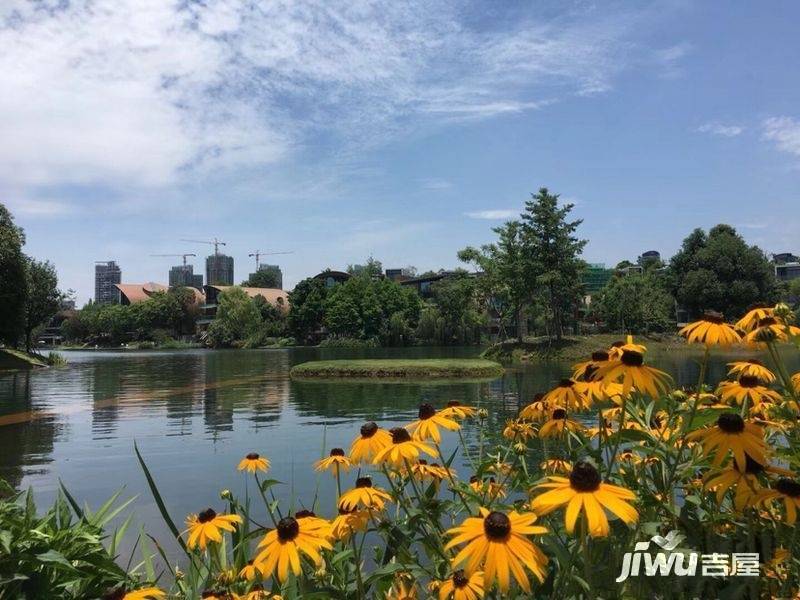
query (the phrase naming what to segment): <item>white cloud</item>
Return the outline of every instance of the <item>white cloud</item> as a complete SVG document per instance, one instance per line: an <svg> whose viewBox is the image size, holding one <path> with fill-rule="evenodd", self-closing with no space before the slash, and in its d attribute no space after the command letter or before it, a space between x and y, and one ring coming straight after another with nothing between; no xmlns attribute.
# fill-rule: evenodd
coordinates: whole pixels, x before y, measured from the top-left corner
<svg viewBox="0 0 800 600"><path fill-rule="evenodd" d="M687 42L680 42L680 43L661 49L654 51L655 62L659 65L660 69L659 76L668 79L672 79L677 78L683 75L682 61L693 49L692 45Z"/></svg>
<svg viewBox="0 0 800 600"><path fill-rule="evenodd" d="M514 219L518 217L521 211L518 209L492 209L488 210L483 210L464 213L467 217L475 219L492 220Z"/></svg>
<svg viewBox="0 0 800 600"><path fill-rule="evenodd" d="M773 142L778 149L796 156L800 156L800 121L788 116L766 118L762 123L763 129L763 135L764 139Z"/></svg>
<svg viewBox="0 0 800 600"><path fill-rule="evenodd" d="M75 209L67 203L59 201L38 199L21 199L13 196L5 202L11 211L17 216L32 217L47 217L60 216L75 212Z"/></svg>
<svg viewBox="0 0 800 600"><path fill-rule="evenodd" d="M698 127L696 131L703 133L708 133L714 135L725 137L735 137L743 133L745 129L743 126L732 124L725 124L713 121L704 124Z"/></svg>
<svg viewBox="0 0 800 600"><path fill-rule="evenodd" d="M397 2L365 0L333 5L323 0L252 2L238 0L186 3L157 0L76 0L72 2L31 3L26 0L7 0L0 9L0 133L0 185L45 186L64 184L101 184L120 189L173 185L185 178L273 164L323 141L336 145L339 157L382 142L406 130L459 120L485 118L537 109L563 94L591 94L609 90L614 76L625 67L627 20L599 19L591 13L552 19L527 19L512 28L477 29L464 22L460 3Z"/></svg>

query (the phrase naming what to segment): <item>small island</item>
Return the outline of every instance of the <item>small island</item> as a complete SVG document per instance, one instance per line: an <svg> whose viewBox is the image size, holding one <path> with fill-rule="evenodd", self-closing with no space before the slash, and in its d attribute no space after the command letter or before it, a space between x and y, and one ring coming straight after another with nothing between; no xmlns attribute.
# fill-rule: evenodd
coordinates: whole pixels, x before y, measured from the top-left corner
<svg viewBox="0 0 800 600"><path fill-rule="evenodd" d="M360 359L356 360L335 360L311 361L294 366L291 370L291 377L296 378L319 378L323 379L348 378L417 378L421 379L432 378L440 379L453 378L497 378L503 374L504 369L499 363L483 359Z"/></svg>

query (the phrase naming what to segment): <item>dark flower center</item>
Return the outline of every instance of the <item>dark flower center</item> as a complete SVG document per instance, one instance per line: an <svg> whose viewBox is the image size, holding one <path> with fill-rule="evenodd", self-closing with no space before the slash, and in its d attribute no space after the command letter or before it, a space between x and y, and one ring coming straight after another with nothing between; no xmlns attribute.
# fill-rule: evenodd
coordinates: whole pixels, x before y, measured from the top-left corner
<svg viewBox="0 0 800 600"><path fill-rule="evenodd" d="M627 366L634 367L639 367L643 365L643 355L638 352L630 350L624 350L621 359L622 363Z"/></svg>
<svg viewBox="0 0 800 600"><path fill-rule="evenodd" d="M743 432L745 425L744 421L740 415L733 413L724 413L718 417L717 425L724 433L734 434Z"/></svg>
<svg viewBox="0 0 800 600"><path fill-rule="evenodd" d="M411 441L411 437L407 430L403 428L394 428L390 430L392 436L392 440L393 444L399 444Z"/></svg>
<svg viewBox="0 0 800 600"><path fill-rule="evenodd" d="M198 521L201 523L205 523L213 520L217 515L213 509L209 508L198 514Z"/></svg>
<svg viewBox="0 0 800 600"><path fill-rule="evenodd" d="M761 366L763 366L763 362L759 361L761 360L753 359L749 359L745 361L743 361L749 364Z"/></svg>
<svg viewBox="0 0 800 600"><path fill-rule="evenodd" d="M540 393L536 393L533 397L533 400L534 402L539 401L543 399L545 395L544 393L538 392Z"/></svg>
<svg viewBox="0 0 800 600"><path fill-rule="evenodd" d="M596 365L588 365L585 370L583 377L584 381L591 381L594 375L599 369Z"/></svg>
<svg viewBox="0 0 800 600"><path fill-rule="evenodd" d="M345 454L342 448L332 448L330 452L330 456L345 456Z"/></svg>
<svg viewBox="0 0 800 600"><path fill-rule="evenodd" d="M107 592L102 596L103 600L123 600L126 593L124 587L118 587L118 588L111 590Z"/></svg>
<svg viewBox="0 0 800 600"><path fill-rule="evenodd" d="M283 542L288 542L293 540L299 535L299 524L295 518L287 516L280 520L277 525L277 531L279 540Z"/></svg>
<svg viewBox="0 0 800 600"><path fill-rule="evenodd" d="M793 480L785 478L780 478L776 484L776 489L781 493L788 496L796 498L796 497L800 497L800 482Z"/></svg>
<svg viewBox="0 0 800 600"><path fill-rule="evenodd" d="M592 353L591 357L592 361L597 362L603 362L609 360L609 353L604 350L599 350Z"/></svg>
<svg viewBox="0 0 800 600"><path fill-rule="evenodd" d="M722 324L724 321L720 313L712 312L707 312L702 316L702 320L716 324Z"/></svg>
<svg viewBox="0 0 800 600"><path fill-rule="evenodd" d="M454 407L459 406L461 405L459 401L457 400L452 400L447 403L448 408L449 407Z"/></svg>
<svg viewBox="0 0 800 600"><path fill-rule="evenodd" d="M777 320L773 317L765 317L767 318L759 319L758 324L758 328L764 327L768 327L777 324Z"/></svg>
<svg viewBox="0 0 800 600"><path fill-rule="evenodd" d="M601 478L599 473L594 466L587 462L581 461L575 465L569 477L571 486L575 490L579 492L593 492L597 490L601 483Z"/></svg>
<svg viewBox="0 0 800 600"><path fill-rule="evenodd" d="M360 431L362 438L370 438L375 435L378 430L378 425L374 422L368 422L361 426Z"/></svg>
<svg viewBox="0 0 800 600"><path fill-rule="evenodd" d="M423 420L428 419L432 417L437 413L434 407L428 403L424 403L419 406L418 415L419 419Z"/></svg>
<svg viewBox="0 0 800 600"><path fill-rule="evenodd" d="M616 348L620 348L625 345L625 342L623 341L616 341L611 344L611 347Z"/></svg>
<svg viewBox="0 0 800 600"><path fill-rule="evenodd" d="M423 459L419 459L418 462L419 465L426 465L428 464L427 460Z"/></svg>
<svg viewBox="0 0 800 600"><path fill-rule="evenodd" d="M552 415L552 419L558 419L556 420L566 419L567 414L565 409L557 409L553 411Z"/></svg>
<svg viewBox="0 0 800 600"><path fill-rule="evenodd" d="M509 519L504 513L495 511L490 513L484 520L484 530L486 535L493 540L504 540L509 534L511 530L511 524Z"/></svg>
<svg viewBox="0 0 800 600"><path fill-rule="evenodd" d="M750 375L743 375L739 377L739 384L743 387L748 388L752 388L757 387L761 385L760 378Z"/></svg>
<svg viewBox="0 0 800 600"><path fill-rule="evenodd" d="M361 477L356 480L356 488L368 488L372 487L372 482L371 477Z"/></svg>
<svg viewBox="0 0 800 600"><path fill-rule="evenodd" d="M468 585L469 581L465 575L464 571L460 569L454 572L452 579L453 583L456 588L462 588Z"/></svg>
<svg viewBox="0 0 800 600"><path fill-rule="evenodd" d="M205 599L206 598L211 598L215 597L219 594L217 591L211 590L203 590L201 594L201 598Z"/></svg>
<svg viewBox="0 0 800 600"><path fill-rule="evenodd" d="M251 461L256 460L260 458L260 455L257 453L250 453L246 455L246 459Z"/></svg>
<svg viewBox="0 0 800 600"><path fill-rule="evenodd" d="M572 388L575 382L571 379L561 379L559 383L558 387L565 388Z"/></svg>
<svg viewBox="0 0 800 600"><path fill-rule="evenodd" d="M295 515L295 518L298 519L308 517L314 517L316 516L314 512L309 510L300 510L302 511L298 511Z"/></svg>
<svg viewBox="0 0 800 600"><path fill-rule="evenodd" d="M760 473L764 471L764 465L756 461L746 454L746 460L745 471L747 474L751 474L755 475Z"/></svg>
<svg viewBox="0 0 800 600"><path fill-rule="evenodd" d="M475 475L472 475L469 480L470 483L477 483L479 482L479 478Z"/></svg>

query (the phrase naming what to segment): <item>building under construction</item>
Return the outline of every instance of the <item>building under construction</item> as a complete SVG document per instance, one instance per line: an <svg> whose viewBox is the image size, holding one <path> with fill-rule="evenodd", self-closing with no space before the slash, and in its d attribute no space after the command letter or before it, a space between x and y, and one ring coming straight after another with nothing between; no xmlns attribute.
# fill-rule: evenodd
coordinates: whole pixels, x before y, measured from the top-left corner
<svg viewBox="0 0 800 600"><path fill-rule="evenodd" d="M233 257L222 254L215 253L206 258L206 281L207 285L216 285L229 286L234 285L234 261Z"/></svg>
<svg viewBox="0 0 800 600"><path fill-rule="evenodd" d="M95 302L101 304L116 303L118 296L118 291L115 285L121 283L121 270L114 260L113 261L99 262L95 264Z"/></svg>
<svg viewBox="0 0 800 600"><path fill-rule="evenodd" d="M169 274L169 287L192 287L202 291L203 285L203 274L193 274L193 265L185 264L187 265L179 265L171 267Z"/></svg>

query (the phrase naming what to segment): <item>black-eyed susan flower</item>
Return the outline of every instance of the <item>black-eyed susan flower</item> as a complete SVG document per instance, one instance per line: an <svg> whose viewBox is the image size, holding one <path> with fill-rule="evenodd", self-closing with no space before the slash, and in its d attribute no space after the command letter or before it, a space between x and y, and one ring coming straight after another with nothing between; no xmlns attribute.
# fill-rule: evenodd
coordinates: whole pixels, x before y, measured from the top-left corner
<svg viewBox="0 0 800 600"><path fill-rule="evenodd" d="M771 383L775 380L775 375L761 361L754 359L747 359L749 360L735 361L727 364L729 370L728 375L731 377L750 376L755 377L764 382Z"/></svg>
<svg viewBox="0 0 800 600"><path fill-rule="evenodd" d="M332 549L332 545L328 540L330 533L330 525L323 519L315 517L297 518L290 516L286 516L279 521L275 529L268 531L257 547L261 549L254 562L257 568L265 578L277 573L278 580L282 583L286 581L290 571L296 575L300 575L302 571L301 562L301 555L308 557L315 565L322 562L321 549Z"/></svg>
<svg viewBox="0 0 800 600"><path fill-rule="evenodd" d="M191 549L198 547L204 550L210 540L218 543L222 541L222 531L234 532L236 524L242 524L242 517L234 514L228 515L218 515L213 509L209 508L196 515L190 515L187 520L187 524L189 535L187 542L187 546Z"/></svg>
<svg viewBox="0 0 800 600"><path fill-rule="evenodd" d="M797 512L800 507L800 481L788 478L780 478L771 489L767 489L760 493L756 503L765 504L775 500L783 501L786 515L785 519L788 524L794 525L797 518Z"/></svg>
<svg viewBox="0 0 800 600"><path fill-rule="evenodd" d="M800 328L796 326L789 324L776 317L767 317L758 321L756 327L746 334L745 341L756 345L768 342L777 341L784 342L789 341L790 337L800 336Z"/></svg>
<svg viewBox="0 0 800 600"><path fill-rule="evenodd" d="M572 378L577 381L582 380L587 381L591 380L597 369L606 364L611 359L608 351L604 350L592 352L591 359L573 365L573 371Z"/></svg>
<svg viewBox="0 0 800 600"><path fill-rule="evenodd" d="M253 560L249 560L245 566L241 569L239 573L239 577L246 580L251 581L257 578L259 573L255 565Z"/></svg>
<svg viewBox="0 0 800 600"><path fill-rule="evenodd" d="M245 470L251 473L255 473L258 471L265 472L270 468L270 464L269 460L261 456L257 453L249 453L238 463L238 470L243 471Z"/></svg>
<svg viewBox="0 0 800 600"><path fill-rule="evenodd" d="M335 475L341 471L346 471L350 469L352 464L341 448L332 448L328 457L320 460L315 463L315 470L318 471L331 470Z"/></svg>
<svg viewBox="0 0 800 600"><path fill-rule="evenodd" d="M644 364L644 353L639 351L642 346L631 344L624 347L619 361L612 361L606 366L601 368L598 372L598 377L602 377L605 382L620 382L622 386L622 395L626 397L630 394L631 390L635 389L640 393L656 398L668 390L671 379L667 373Z"/></svg>
<svg viewBox="0 0 800 600"><path fill-rule="evenodd" d="M366 476L364 477L359 477L354 488L342 494L339 500L338 507L340 510L351 511L360 508L372 510L382 510L387 501L391 501L391 497L385 490L373 486L371 477Z"/></svg>
<svg viewBox="0 0 800 600"><path fill-rule="evenodd" d="M582 461L575 464L568 478L553 476L548 477L549 481L535 487L550 489L531 500L531 507L538 515L545 515L565 505L565 526L568 533L573 533L578 516L583 511L588 527L589 534L594 537L604 537L609 534L610 528L604 509L609 511L628 524L638 521L638 512L628 503L636 498L635 493L625 488L602 482L599 472L592 464Z"/></svg>
<svg viewBox="0 0 800 600"><path fill-rule="evenodd" d="M544 398L544 393L537 393L534 397L532 402L526 406L519 412L519 418L537 422L546 419L550 411L550 403L542 399Z"/></svg>
<svg viewBox="0 0 800 600"><path fill-rule="evenodd" d="M393 428L390 432L391 437L390 444L385 447L376 454L373 460L373 464L388 464L397 468L401 468L407 463L411 464L418 461L421 453L434 457L436 452L432 447L421 441L413 440L407 430L403 428Z"/></svg>
<svg viewBox="0 0 800 600"><path fill-rule="evenodd" d="M759 476L766 473L779 474L789 473L783 469L759 463L747 456L745 469L741 470L734 464L720 471L713 471L704 477L704 488L711 491L715 492L717 504L721 504L728 490L734 490L734 508L740 512L757 501L762 486L759 480Z"/></svg>
<svg viewBox="0 0 800 600"><path fill-rule="evenodd" d="M620 360L622 353L622 347L626 345L626 341L618 340L611 344L608 350L609 360Z"/></svg>
<svg viewBox="0 0 800 600"><path fill-rule="evenodd" d="M232 595L231 600L282 600L282 597L278 594L273 594L264 590L262 586L257 584L258 585L253 586L250 591L241 596L234 594Z"/></svg>
<svg viewBox="0 0 800 600"><path fill-rule="evenodd" d="M720 383L717 392L725 403L734 403L741 405L747 400L751 406L757 409L760 404L765 403L780 403L782 399L781 395L777 392L766 387L758 377L751 375L740 375L737 381L724 381Z"/></svg>
<svg viewBox="0 0 800 600"><path fill-rule="evenodd" d="M452 431L457 431L461 426L453 419L438 414L433 406L427 403L422 403L418 410L418 420L406 426L413 435L413 439L421 441L430 439L437 443L441 443L441 436L439 427Z"/></svg>
<svg viewBox="0 0 800 600"><path fill-rule="evenodd" d="M446 408L439 411L439 416L452 419L458 419L462 420L466 418L475 416L477 413L477 409L473 407L463 405L457 400L448 401Z"/></svg>
<svg viewBox="0 0 800 600"><path fill-rule="evenodd" d="M412 576L408 573L401 573L396 574L391 588L385 593L385 600L418 600L418 589Z"/></svg>
<svg viewBox="0 0 800 600"><path fill-rule="evenodd" d="M474 475L470 477L469 486L471 490L477 494L484 495L488 500L493 500L505 498L506 494L505 486L497 482L495 477L491 476L487 478L481 479Z"/></svg>
<svg viewBox="0 0 800 600"><path fill-rule="evenodd" d="M566 409L561 408L557 408L552 411L550 419L543 424L539 432L539 437L544 438L561 436L570 431L576 432L586 429L583 425L576 421L569 419Z"/></svg>
<svg viewBox="0 0 800 600"><path fill-rule="evenodd" d="M448 469L437 463L429 464L425 459L421 459L415 464L411 465L411 470L414 477L420 480L426 480L431 479L438 482L446 478L454 478L455 475L452 469Z"/></svg>
<svg viewBox="0 0 800 600"><path fill-rule="evenodd" d="M480 571L476 571L468 576L462 568L455 571L451 577L441 583L438 589L438 594L439 600L478 600L484 597L484 574Z"/></svg>
<svg viewBox="0 0 800 600"><path fill-rule="evenodd" d="M564 459L557 458L553 459L548 459L540 463L540 468L547 473L563 473L568 474L572 469L572 464Z"/></svg>
<svg viewBox="0 0 800 600"><path fill-rule="evenodd" d="M167 593L156 587L152 587L152 586L126 592L123 586L103 596L104 600L159 600L167 598Z"/></svg>
<svg viewBox="0 0 800 600"><path fill-rule="evenodd" d="M708 346L715 345L727 346L741 342L741 337L731 324L726 323L720 315L716 313L706 313L697 321L688 324L679 331L679 335L686 337L688 343L701 343Z"/></svg>
<svg viewBox="0 0 800 600"><path fill-rule="evenodd" d="M337 517L332 521L330 534L332 539L338 541L342 541L348 539L353 533L366 531L368 527L370 516L370 511L357 509L349 510L345 510L340 508Z"/></svg>
<svg viewBox="0 0 800 600"><path fill-rule="evenodd" d="M800 395L800 372L798 372L791 376L791 380L796 392Z"/></svg>
<svg viewBox="0 0 800 600"><path fill-rule="evenodd" d="M774 312L774 308L772 306L765 304L755 304L748 308L747 312L735 325L736 328L745 332L749 332L755 329L759 321L773 316Z"/></svg>
<svg viewBox="0 0 800 600"><path fill-rule="evenodd" d="M360 436L355 439L352 444L350 450L350 459L353 464L369 464L378 452L391 444L391 434L387 431L378 427L377 423L369 422L361 426L360 431Z"/></svg>
<svg viewBox="0 0 800 600"><path fill-rule="evenodd" d="M574 380L565 378L561 380L557 386L545 394L543 400L547 402L552 406L560 406L572 410L582 410L590 407L590 402L581 389Z"/></svg>
<svg viewBox="0 0 800 600"><path fill-rule="evenodd" d="M615 382L608 382L601 379L590 379L592 380L578 381L574 384L580 393L585 396L590 404L610 400L618 404L622 402L622 394L623 388L622 384Z"/></svg>
<svg viewBox="0 0 800 600"><path fill-rule="evenodd" d="M465 543L452 562L454 569L464 564L466 573L474 573L483 568L485 585L491 586L496 580L502 593L509 591L511 576L525 592L531 593L530 583L525 568L532 572L540 582L545 580L545 570L548 560L544 553L527 536L545 534L548 530L544 527L534 525L538 515L531 513L490 511L481 506L478 517L467 517L462 524L447 531L446 535L454 537L446 546L447 550Z"/></svg>
<svg viewBox="0 0 800 600"><path fill-rule="evenodd" d="M764 438L763 430L756 424L744 420L740 415L733 413L722 413L714 426L689 433L686 439L690 441L699 441L702 445L704 455L713 457L713 465L718 467L731 451L737 466L742 471L746 468L746 456L749 456L758 463L767 464L767 448Z"/></svg>
<svg viewBox="0 0 800 600"><path fill-rule="evenodd" d="M535 430L532 424L528 421L516 419L511 419L507 421L503 431L503 436L510 440L527 440L535 435Z"/></svg>

